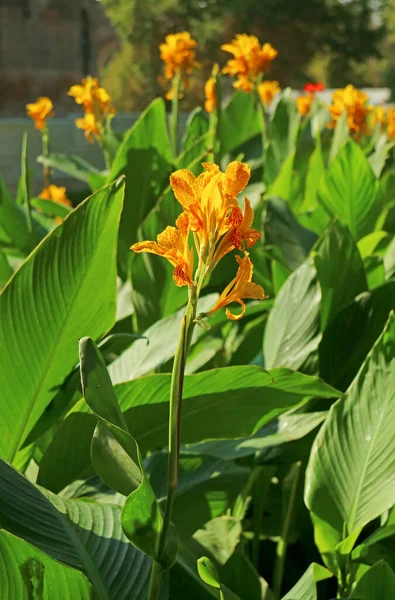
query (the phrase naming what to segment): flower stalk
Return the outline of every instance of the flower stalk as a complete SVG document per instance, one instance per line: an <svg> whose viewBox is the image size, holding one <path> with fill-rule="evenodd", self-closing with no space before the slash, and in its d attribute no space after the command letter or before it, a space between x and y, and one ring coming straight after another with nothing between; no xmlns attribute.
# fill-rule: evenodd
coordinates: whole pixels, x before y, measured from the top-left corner
<svg viewBox="0 0 395 600"><path fill-rule="evenodd" d="M180 449L182 400L183 386L186 362L195 324L198 295L198 287L192 284L189 288L188 303L181 325L178 344L174 360L172 374L170 396L169 423L168 448L169 448L168 461L167 495L163 520L163 525L159 540L158 557L158 562L154 562L152 567L148 600L158 600L163 570L160 564L164 557L166 551L170 530L173 507L178 484L179 456Z"/></svg>
<svg viewBox="0 0 395 600"><path fill-rule="evenodd" d="M169 119L169 126L170 140L173 152L174 158L178 157L178 133L179 111L179 98L181 91L181 73L182 72L178 71L174 78L173 91L171 99L171 113Z"/></svg>

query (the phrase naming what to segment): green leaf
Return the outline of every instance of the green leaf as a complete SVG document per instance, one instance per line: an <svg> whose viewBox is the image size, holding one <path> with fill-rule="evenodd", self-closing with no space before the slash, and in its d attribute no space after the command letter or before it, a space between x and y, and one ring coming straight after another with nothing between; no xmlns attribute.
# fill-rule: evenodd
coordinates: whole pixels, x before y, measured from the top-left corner
<svg viewBox="0 0 395 600"><path fill-rule="evenodd" d="M77 339L86 333L96 338L104 334L115 321L116 267L114 257L119 219L123 196L123 183L115 182L89 198L67 217L63 224L54 229L33 252L3 290L0 296L0 353L2 357L0 372L0 403L2 410L0 421L0 455L12 461L16 453L68 374L77 362Z"/></svg>
<svg viewBox="0 0 395 600"><path fill-rule="evenodd" d="M340 312L329 324L323 334L319 349L320 374L324 380L341 390L345 391L356 375L372 346L382 331L391 310L395 310L395 282L389 282L371 292L366 292L360 295Z"/></svg>
<svg viewBox="0 0 395 600"><path fill-rule="evenodd" d="M27 541L62 563L83 571L91 583L97 598L101 600L141 600L147 592L151 560L130 545L121 528L120 522L121 508L114 504L62 498L37 487L3 461L0 461L0 485L2 492L0 499L0 526L7 531ZM120 581L124 584L120 590Z"/></svg>
<svg viewBox="0 0 395 600"><path fill-rule="evenodd" d="M203 529L199 529L193 536L210 556L220 565L224 565L234 552L236 547L239 543L242 532L242 526L239 519L228 515L224 515L216 518L206 523Z"/></svg>
<svg viewBox="0 0 395 600"><path fill-rule="evenodd" d="M337 155L340 150L347 142L350 138L349 128L347 122L346 111L343 111L339 119L336 124L332 141L329 158L329 163L331 163Z"/></svg>
<svg viewBox="0 0 395 600"><path fill-rule="evenodd" d="M253 565L247 557L243 550L237 549L228 560L225 565L220 568L219 572L221 580L224 584L241 598L248 598L248 600L268 600L272 597L271 592L266 583L259 576ZM266 594L263 588L266 586Z"/></svg>
<svg viewBox="0 0 395 600"><path fill-rule="evenodd" d="M158 557L159 536L163 525L161 513L150 483L144 472L141 456L137 444L130 434L114 393L104 360L91 338L83 338L80 342L80 359L82 388L85 400L99 419L92 441L91 452L93 466L100 477L112 488L128 497L124 506L121 519L123 530L133 545L156 560L161 559L164 568L168 568L174 563L177 552L177 543L174 537L169 540L167 552L164 556Z"/></svg>
<svg viewBox="0 0 395 600"><path fill-rule="evenodd" d="M37 159L38 162L49 167L65 173L71 177L89 184L91 176L101 175L100 171L84 159L77 155L70 155L59 153L51 153L48 157L40 156Z"/></svg>
<svg viewBox="0 0 395 600"><path fill-rule="evenodd" d="M346 305L361 293L367 291L368 287L367 281L362 260L355 241L347 227L335 222L328 229L316 248L314 260L321 289L321 326L323 331L331 319Z"/></svg>
<svg viewBox="0 0 395 600"><path fill-rule="evenodd" d="M387 325L343 399L335 403L331 408L329 414L314 443L306 475L305 502L312 513L315 526L315 539L321 553L333 552L337 544L346 537L360 531L365 525L395 504L395 478L392 458L395 454L395 440L392 429L395 412L395 319L392 313Z"/></svg>
<svg viewBox="0 0 395 600"><path fill-rule="evenodd" d="M31 199L31 205L35 208L47 214L64 218L71 212L72 208L64 204L50 200L44 199L38 197Z"/></svg>
<svg viewBox="0 0 395 600"><path fill-rule="evenodd" d="M357 583L350 597L359 600L392 600L395 596L395 575L389 566L385 561L379 561L366 572Z"/></svg>
<svg viewBox="0 0 395 600"><path fill-rule="evenodd" d="M380 528L355 548L352 554L352 560L369 565L373 565L380 560L384 559L394 571L395 566L395 525L387 525L387 526Z"/></svg>
<svg viewBox="0 0 395 600"><path fill-rule="evenodd" d="M339 220L348 227L353 236L358 240L367 234L372 232L379 210L378 197L379 187L378 182L361 148L354 141L349 141L339 152L331 164L327 173L321 181L318 191L319 202L332 218L338 216Z"/></svg>
<svg viewBox="0 0 395 600"><path fill-rule="evenodd" d="M264 336L264 352L265 366L269 368L281 366L299 370L308 357L317 350L321 335L319 329L320 305L321 294L316 277L316 272L311 262L307 261L295 270L285 282L276 298L274 306L269 315Z"/></svg>
<svg viewBox="0 0 395 600"><path fill-rule="evenodd" d="M270 121L268 135L270 142L266 152L264 168L264 176L266 184L269 185L274 182L280 172L282 166L291 153L295 150L298 130L300 122L300 116L295 105L290 88L286 88L283 92Z"/></svg>
<svg viewBox="0 0 395 600"><path fill-rule="evenodd" d="M7 257L0 249L0 290L5 285L12 275L13 274L13 270L9 263L7 259Z"/></svg>
<svg viewBox="0 0 395 600"><path fill-rule="evenodd" d="M125 135L113 162L108 180L112 181L122 174L126 175L125 201L120 224L119 257L121 267L126 274L130 246L138 240L137 232L140 225L156 203L160 194L167 185L169 175L172 169L172 154L166 124L165 106L163 99L156 99L148 107Z"/></svg>
<svg viewBox="0 0 395 600"><path fill-rule="evenodd" d="M288 202L279 198L273 197L266 199L265 206L264 228L265 244L272 245L280 249L281 259L288 268L292 271L301 265L308 255L317 237L314 233L303 227L296 220L289 206Z"/></svg>
<svg viewBox="0 0 395 600"><path fill-rule="evenodd" d="M279 416L277 419L265 426L251 437L234 440L224 440L203 442L199 444L188 445L185 449L185 451L192 454L207 455L226 460L232 460L254 454L268 448L275 446L289 443L302 438L319 426L325 419L327 415L326 411L318 412L298 414L287 414Z"/></svg>
<svg viewBox="0 0 395 600"><path fill-rule="evenodd" d="M225 586L221 583L219 575L217 570L214 564L210 559L206 557L201 557L197 562L198 568L198 572L202 580L208 585L220 590L220 600L240 600L240 598L234 594Z"/></svg>
<svg viewBox="0 0 395 600"><path fill-rule="evenodd" d="M2 178L0 178L0 248L18 249L22 254L26 255L32 248L33 243L31 234L29 231L25 214L23 209L14 202L9 193Z"/></svg>
<svg viewBox="0 0 395 600"><path fill-rule="evenodd" d="M389 151L393 147L393 143L388 144L388 137L384 134L379 137L375 147L375 151L370 155L368 159L373 171L377 178L380 178L382 172L388 156Z"/></svg>
<svg viewBox="0 0 395 600"><path fill-rule="evenodd" d="M252 366L222 368L187 376L185 380L183 398L182 443L193 443L208 439L247 437L290 408L302 402L308 397L318 397L327 398L338 397L338 392L317 378L307 376L284 369L265 370ZM116 396L128 426L143 453L167 445L168 406L171 375L160 374L148 376L114 386ZM40 463L39 483L53 490L58 490L79 477L90 467L90 441L96 422L95 417L88 413L84 403L79 403L60 426L54 439ZM217 420L219 409L223 418Z"/></svg>
<svg viewBox="0 0 395 600"><path fill-rule="evenodd" d="M300 580L296 584L281 600L317 600L317 594L316 583L323 580L328 579L332 577L332 573L322 566L316 563L312 563L308 568Z"/></svg>
<svg viewBox="0 0 395 600"><path fill-rule="evenodd" d="M318 200L317 193L321 179L325 171L325 164L320 139L318 137L316 146L309 159L303 202L299 209L300 212L311 211L317 208Z"/></svg>
<svg viewBox="0 0 395 600"><path fill-rule="evenodd" d="M40 600L90 600L92 591L90 584L83 574L76 570L65 566L54 560L33 546L4 531L0 531L0 571L1 591L3 598L23 600L35 599Z"/></svg>
<svg viewBox="0 0 395 600"><path fill-rule="evenodd" d="M113 383L118 383L139 377L153 371L174 357L181 321L185 313L184 307L169 316L159 320L147 329L140 340L136 340L129 349L124 352L120 357L111 364L109 370ZM211 294L200 299L198 303L198 312L208 312L216 302L218 294ZM203 335L203 331L199 328L195 328L192 345ZM171 286L175 287L173 279L171 276ZM166 344L162 343L166 338ZM186 291L182 290L185 295Z"/></svg>
<svg viewBox="0 0 395 600"><path fill-rule="evenodd" d="M253 94L248 94L242 91L237 91L231 98L227 106L222 109L219 127L220 145L222 154L228 153L256 135L260 133L260 124L254 96Z"/></svg>

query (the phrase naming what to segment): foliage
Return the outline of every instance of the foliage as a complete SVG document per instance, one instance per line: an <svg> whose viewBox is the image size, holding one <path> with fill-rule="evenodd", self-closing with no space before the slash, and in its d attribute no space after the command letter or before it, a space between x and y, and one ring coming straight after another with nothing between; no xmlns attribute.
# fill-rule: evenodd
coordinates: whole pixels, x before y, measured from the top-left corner
<svg viewBox="0 0 395 600"><path fill-rule="evenodd" d="M300 116L290 89L283 92L271 116L254 96L240 91L208 116L198 108L189 119L179 149L170 143L163 100L154 99L131 129L116 137L109 126L98 133L110 164L101 172L78 157L47 153L40 158L48 178L57 168L94 192L74 207L30 195L25 141L22 162L22 192L15 201L0 180L0 286L0 596L6 598L99 598L105 600L185 600L270 600L393 599L395 595L395 478L394 474L395 338L395 233L393 192L395 162L390 129L367 121L363 130L351 131L344 113L331 129L328 110L314 97L308 115ZM174 188L199 235L206 185L218 190L206 207L213 216L204 233L208 244L228 218L227 245L248 267L246 312L243 319L228 319L224 309L238 282L234 257L227 254L199 287L189 277L188 266L206 264L198 242L201 261L180 251L180 232L170 226L182 212L173 195ZM256 214L253 226L248 202L244 213L232 196L244 189ZM169 259L129 252L131 246L152 249ZM181 445L167 444L170 407L170 434L181 432ZM180 401L182 411L174 413L174 398ZM176 463L176 480L166 480ZM198 190L193 206L187 199ZM184 232L183 243L194 236Z"/></svg>

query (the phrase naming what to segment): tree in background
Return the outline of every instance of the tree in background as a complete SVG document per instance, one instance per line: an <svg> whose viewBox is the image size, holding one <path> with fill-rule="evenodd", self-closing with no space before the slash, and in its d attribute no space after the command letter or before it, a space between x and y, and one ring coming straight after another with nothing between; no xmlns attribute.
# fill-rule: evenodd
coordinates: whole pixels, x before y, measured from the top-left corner
<svg viewBox="0 0 395 600"><path fill-rule="evenodd" d="M390 3L395 11L395 0L305 0L298 2L291 0L177 0L101 0L104 9L114 25L120 40L119 49L106 68L103 81L120 110L140 109L154 96L163 92L160 86L162 68L158 47L168 33L188 30L198 42L197 57L202 66L203 73L192 81L191 91L186 99L185 108L202 102L204 83L214 62L224 64L226 57L220 49L221 44L231 40L236 33L256 34L261 41L268 41L280 52L269 77L279 81L282 86L301 87L313 74L331 87L343 86L350 82L360 86L372 84L369 69L360 68L371 60L378 62L385 38L384 13Z"/></svg>

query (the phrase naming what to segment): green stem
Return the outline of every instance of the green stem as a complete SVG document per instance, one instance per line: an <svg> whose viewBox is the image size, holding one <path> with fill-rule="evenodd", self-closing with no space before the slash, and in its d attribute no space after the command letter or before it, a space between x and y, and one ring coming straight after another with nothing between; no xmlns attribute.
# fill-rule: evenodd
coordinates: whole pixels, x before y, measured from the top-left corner
<svg viewBox="0 0 395 600"><path fill-rule="evenodd" d="M279 600L280 596L285 564L289 534L294 511L294 507L300 476L302 463L300 461L295 464L295 473L283 526L280 540L278 541L276 553L277 554L274 572L273 583L273 593L276 600Z"/></svg>
<svg viewBox="0 0 395 600"><path fill-rule="evenodd" d="M25 132L23 136L21 158L22 156L21 165L21 175L23 196L23 200L25 207L26 211L26 215L27 225L29 232L32 232L33 228L31 212L30 199L29 181L29 177L27 161L27 132Z"/></svg>
<svg viewBox="0 0 395 600"><path fill-rule="evenodd" d="M149 592L147 600L156 600L159 598L161 582L162 575L163 571L161 567L155 560L152 564L150 579L150 583Z"/></svg>
<svg viewBox="0 0 395 600"><path fill-rule="evenodd" d="M251 471L247 481L236 499L232 512L233 516L240 519L244 518L245 513L248 506L249 499L253 488L263 469L263 466L255 466Z"/></svg>
<svg viewBox="0 0 395 600"><path fill-rule="evenodd" d="M160 536L158 551L158 562L153 563L148 600L158 600L160 587L163 570L160 566L166 551L171 524L172 511L178 483L179 452L181 435L181 418L183 383L187 356L195 325L198 294L197 286L190 286L189 291L189 296L185 314L181 326L178 344L173 365L170 395L169 438L168 476L167 481L167 495L163 520L163 525Z"/></svg>
<svg viewBox="0 0 395 600"><path fill-rule="evenodd" d="M267 128L266 117L266 113L264 105L260 97L258 90L258 86L256 86L255 91L258 114L260 125L261 130L262 146L262 179L264 176L264 169L266 152L269 144L269 140Z"/></svg>
<svg viewBox="0 0 395 600"><path fill-rule="evenodd" d="M269 492L271 481L277 467L268 465L264 467L254 487L253 496L253 506L252 525L253 537L251 549L251 558L253 563L259 572L259 569L260 535L262 530L264 509Z"/></svg>
<svg viewBox="0 0 395 600"><path fill-rule="evenodd" d="M48 129L43 129L42 132L42 148L43 156L44 158L48 158L49 154L49 136ZM50 184L50 170L48 165L44 164L43 167L43 171L44 187L48 187Z"/></svg>
<svg viewBox="0 0 395 600"><path fill-rule="evenodd" d="M173 87L172 104L172 108L171 113L169 119L169 126L170 140L173 152L174 158L175 160L178 155L178 132L179 110L179 98L181 83L181 73L180 71L175 75Z"/></svg>

